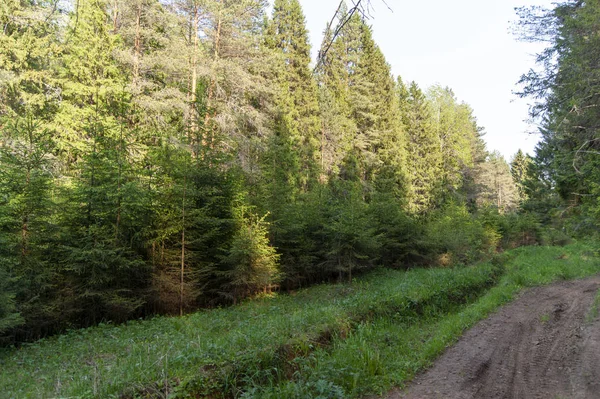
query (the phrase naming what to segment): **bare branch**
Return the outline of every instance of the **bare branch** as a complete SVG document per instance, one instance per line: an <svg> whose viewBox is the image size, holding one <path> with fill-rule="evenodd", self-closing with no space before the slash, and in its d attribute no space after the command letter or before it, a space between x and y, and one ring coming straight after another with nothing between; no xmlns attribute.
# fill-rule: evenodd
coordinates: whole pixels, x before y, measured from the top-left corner
<svg viewBox="0 0 600 399"><path fill-rule="evenodd" d="M324 64L326 55L346 24L352 19L355 14L360 14L364 20L373 18L371 12L373 9L372 4L372 0L352 0L352 6L339 22L329 40L323 44L317 58L317 62L313 71L319 70L317 69ZM336 11L327 26L326 31L330 32L335 20L338 16L346 0L341 0ZM385 0L380 0L389 10L393 12Z"/></svg>

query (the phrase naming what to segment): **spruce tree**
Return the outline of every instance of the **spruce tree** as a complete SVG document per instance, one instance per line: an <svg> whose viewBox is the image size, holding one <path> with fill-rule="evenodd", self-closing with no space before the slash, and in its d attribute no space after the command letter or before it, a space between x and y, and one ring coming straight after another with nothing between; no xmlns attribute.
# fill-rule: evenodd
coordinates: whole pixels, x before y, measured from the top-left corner
<svg viewBox="0 0 600 399"><path fill-rule="evenodd" d="M60 27L63 20L64 4L56 2L36 1L18 1L11 0L3 2L0 8L0 126L5 118L15 118L31 115L37 119L38 123L47 122L52 116L61 100L61 91L54 72L62 49L60 38ZM42 128L48 127L44 124Z"/></svg>
<svg viewBox="0 0 600 399"><path fill-rule="evenodd" d="M527 200L527 197L524 184L528 174L528 169L531 162L531 158L525 154L519 149L513 158L510 164L512 178L517 188L519 201L522 202Z"/></svg>
<svg viewBox="0 0 600 399"><path fill-rule="evenodd" d="M429 102L417 84L413 82L408 89L404 85L399 78L399 86L400 106L403 111L402 115L408 138L407 143L408 209L414 213L420 213L429 210L435 205L440 184L442 162L440 148L440 140L435 128L431 107Z"/></svg>
<svg viewBox="0 0 600 399"><path fill-rule="evenodd" d="M142 294L147 288L149 276L148 269L136 247L136 232L147 219L143 191L135 175L136 135L125 132L126 122L124 118L130 99L124 90L126 80L111 55L121 45L109 22L107 2L83 0L78 3L69 28L70 45L63 59L64 101L55 121L63 133L58 138L58 146L73 169L72 183L65 187L67 199L61 216L62 230L61 262L64 281L63 289L74 294L65 304L65 313L69 313L83 325L94 324L104 319L125 320L141 308L147 298Z"/></svg>
<svg viewBox="0 0 600 399"><path fill-rule="evenodd" d="M11 302L23 318L26 333L21 335L20 339L39 337L57 316L54 302L55 266L49 260L50 245L53 241L54 229L52 224L53 214L53 204L51 199L52 169L51 154L53 147L49 132L41 128L30 115L27 119L17 119L0 130L3 144L0 148L0 235L0 258L5 276L14 279L10 285L14 296Z"/></svg>
<svg viewBox="0 0 600 399"><path fill-rule="evenodd" d="M322 168L328 175L334 175L339 172L344 158L352 151L357 128L356 123L352 117L352 111L350 95L350 86L355 65L358 61L357 53L360 42L360 19L354 18L341 28L342 29L328 50L326 55L317 72L319 84L319 94L321 114L323 123L320 144L321 152ZM323 46L330 44L333 33L330 26L324 33ZM338 25L346 19L346 8L344 4L336 16Z"/></svg>
<svg viewBox="0 0 600 399"><path fill-rule="evenodd" d="M274 247L271 246L268 237L268 224L265 220L266 215L259 218L253 213L252 208L247 206L241 194L237 199L234 211L237 228L225 261L231 267L227 273L230 280L234 302L240 299L261 292L270 292L273 286L280 281L280 275L278 267L279 257Z"/></svg>
<svg viewBox="0 0 600 399"><path fill-rule="evenodd" d="M362 179L372 182L379 171L388 175L386 178L392 178L394 182L394 191L399 197L404 189L405 153L405 138L400 123L400 115L395 84L389 67L381 51L372 38L372 33L369 27L361 23L361 41L358 64L355 69L350 94L352 110L352 115L357 127L357 135L354 141L354 145L360 155L364 170Z"/></svg>
<svg viewBox="0 0 600 399"><path fill-rule="evenodd" d="M463 184L464 176L467 169L473 166L473 144L478 135L470 107L465 104L459 104L454 94L450 88L443 88L439 86L433 86L428 92L433 114L435 131L440 141L440 149L442 162L441 167L441 178L444 192L448 195L456 194Z"/></svg>
<svg viewBox="0 0 600 399"><path fill-rule="evenodd" d="M278 52L281 61L276 72L275 78L278 83L280 92L279 106L281 123L278 127L282 135L290 137L288 139L299 153L300 168L298 172L301 187L306 187L308 180L316 177L319 157L318 148L319 144L320 122L318 115L318 97L316 84L310 68L310 46L303 13L298 0L276 0L274 4L272 22L273 26L269 32L268 42L272 48Z"/></svg>

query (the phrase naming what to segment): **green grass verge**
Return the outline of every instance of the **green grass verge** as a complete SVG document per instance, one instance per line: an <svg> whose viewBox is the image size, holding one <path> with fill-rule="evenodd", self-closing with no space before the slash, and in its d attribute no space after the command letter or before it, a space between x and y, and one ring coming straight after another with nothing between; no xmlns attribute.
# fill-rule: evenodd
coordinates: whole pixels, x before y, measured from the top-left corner
<svg viewBox="0 0 600 399"><path fill-rule="evenodd" d="M496 262L455 269L417 269L406 272L386 270L378 271L358 280L353 285L323 285L300 291L295 294L251 301L235 307L201 312L180 318L158 318L115 326L106 325L73 332L15 349L0 351L0 398L79 397L234 397L346 397L381 392L394 385L401 385L426 366L467 328L512 298L522 287L550 283L554 280L581 277L600 272L600 263L589 245L574 244L563 248L531 247L517 249L500 257Z"/></svg>
<svg viewBox="0 0 600 399"><path fill-rule="evenodd" d="M511 300L525 287L540 286L560 280L586 277L600 272L600 259L594 255L593 246L579 243L563 247L522 247L499 256L494 262L504 264L506 272L498 284L473 303L462 305L449 312L441 312L419 319L416 324L395 318L380 318L373 322L361 323L346 340L334 340L330 349L322 348L305 358L297 360L301 365L293 379L270 386L255 386L249 389L244 398L343 398L358 397L368 394L381 394L396 386L403 386L413 378L416 373L426 368L449 346L456 342L465 330Z"/></svg>
<svg viewBox="0 0 600 399"><path fill-rule="evenodd" d="M64 397L159 397L166 394L184 396L191 392L199 396L230 397L238 395L245 387L284 379L294 371L293 359L307 354L320 346L328 345L334 335L345 334L361 321L394 315L415 319L458 302L468 302L498 280L498 268L491 265L480 265L476 267L456 269L417 269L408 272L381 270L351 284L316 286L293 295L250 301L239 306L202 312L179 318L164 317L117 326L105 325L58 336L0 354L0 397L17 398Z"/></svg>

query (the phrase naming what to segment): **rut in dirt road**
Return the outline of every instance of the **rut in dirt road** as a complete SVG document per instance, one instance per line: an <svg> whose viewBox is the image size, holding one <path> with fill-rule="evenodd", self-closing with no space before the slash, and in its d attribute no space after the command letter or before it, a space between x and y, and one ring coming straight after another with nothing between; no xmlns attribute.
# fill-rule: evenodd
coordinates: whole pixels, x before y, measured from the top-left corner
<svg viewBox="0 0 600 399"><path fill-rule="evenodd" d="M458 399L476 398L487 399L530 399L534 398L555 399L561 398L578 399L600 399L600 321L597 317L591 320L589 316L597 292L600 287L600 276L587 279L560 283L550 286L531 289L514 302L466 332L457 344L451 348L436 362L432 368L414 380L405 392L395 391L389 394L388 399L427 399L431 398Z"/></svg>

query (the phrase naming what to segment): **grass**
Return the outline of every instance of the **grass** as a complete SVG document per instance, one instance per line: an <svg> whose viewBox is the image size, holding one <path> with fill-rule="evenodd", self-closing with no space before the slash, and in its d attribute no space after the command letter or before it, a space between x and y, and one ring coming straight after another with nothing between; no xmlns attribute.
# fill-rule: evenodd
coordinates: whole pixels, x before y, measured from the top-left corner
<svg viewBox="0 0 600 399"><path fill-rule="evenodd" d="M599 289L596 295L593 303L592 306L586 316L586 323L590 324L592 323L599 317L600 313L600 289Z"/></svg>
<svg viewBox="0 0 600 399"><path fill-rule="evenodd" d="M453 269L415 269L408 272L381 270L349 284L316 286L290 295L251 301L235 307L201 312L180 318L158 318L115 326L107 325L76 331L15 349L0 351L0 398L97 397L173 397L342 398L384 392L393 386L403 385L417 372L427 366L468 328L513 298L524 287L546 284L556 280L583 277L600 272L600 262L590 245L576 243L566 247L534 247L520 248L501 255L491 263Z"/></svg>
<svg viewBox="0 0 600 399"><path fill-rule="evenodd" d="M334 340L330 348L321 348L309 357L302 360L302 366L293 380L266 387L257 385L246 392L246 398L343 398L358 397L369 394L382 394L396 386L402 387L420 371L426 368L449 346L456 342L463 332L514 298L523 288L548 284L560 280L586 277L600 272L600 259L590 255L592 245L577 243L566 247L523 247L502 255L493 262L505 265L506 272L497 285L473 303L462 304L447 312L442 311L420 319L416 322L395 318L382 318L359 325L349 338ZM600 304L600 294L596 303Z"/></svg>

